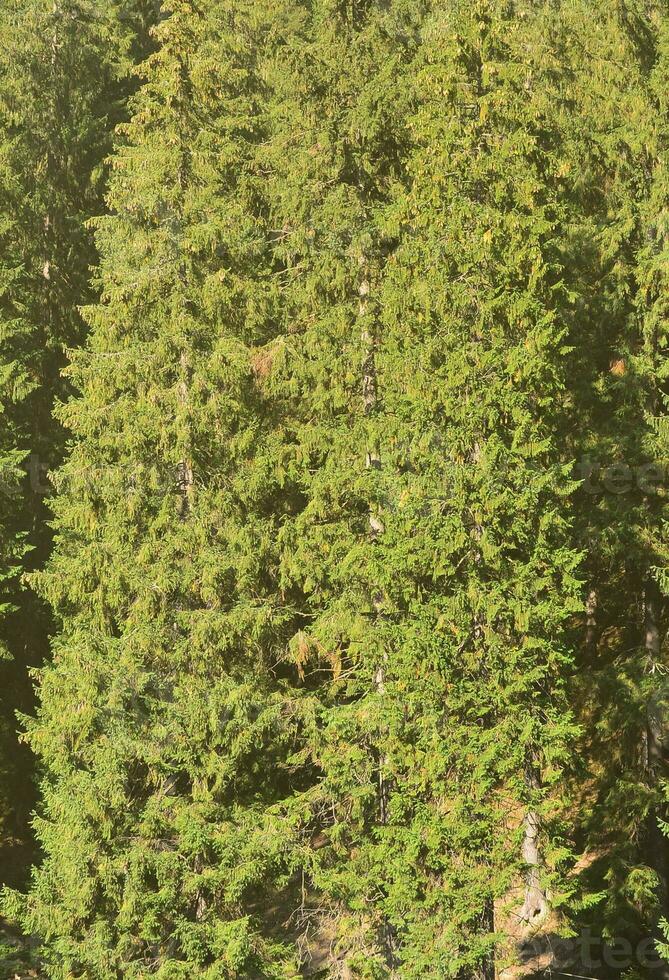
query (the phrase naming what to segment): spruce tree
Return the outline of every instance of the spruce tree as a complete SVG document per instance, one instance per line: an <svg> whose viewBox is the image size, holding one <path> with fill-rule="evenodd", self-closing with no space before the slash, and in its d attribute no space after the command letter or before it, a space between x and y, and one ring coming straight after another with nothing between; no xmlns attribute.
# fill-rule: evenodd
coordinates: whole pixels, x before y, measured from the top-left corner
<svg viewBox="0 0 669 980"><path fill-rule="evenodd" d="M380 855L375 835L390 825L391 778L382 746L388 732L388 717L380 708L385 705L388 622L376 547L384 528L385 464L378 433L384 396L376 362L383 343L379 315L385 269L397 246L397 234L388 221L394 194L402 192L403 158L409 137L411 67L419 39L423 5L325 2L314 5L300 35L282 50L274 72L274 134L266 152L270 176L272 225L281 231L273 253L282 270L278 330L269 347L273 365L265 383L280 411L282 442L277 448L282 465L301 491L302 503L281 525L282 586L299 597L300 622L286 653L303 676L301 752L295 759L315 767L313 786L284 806L301 823L304 846L299 858L315 891L317 929L333 941L332 975L377 976L397 965L396 931L386 909L377 865Z"/></svg>
<svg viewBox="0 0 669 980"><path fill-rule="evenodd" d="M557 905L562 899L559 777L575 730L563 687L570 667L566 621L580 607L579 554L570 532L570 468L558 445L565 386L562 268L556 240L561 216L556 161L559 136L544 119L550 112L533 46L540 25L532 6L479 2L472 7L321 3L313 8L311 27L280 67L296 106L285 110L275 135L272 208L285 267L282 302L285 329L272 343L276 355L268 384L284 413L286 467L302 488L304 507L281 528L285 580L302 591L303 626L293 638L292 655L304 676L304 757L319 767L314 785L285 807L305 824L304 861L321 901L322 928L334 936L338 969L353 976L493 976L497 905L508 899L532 923L545 914L549 891Z"/></svg>
<svg viewBox="0 0 669 980"><path fill-rule="evenodd" d="M663 147L666 137L659 38L667 23L662 3L566 4L561 13L563 56L560 64L563 91L571 109L565 120L564 187L568 208L562 244L569 286L575 299L570 312L572 422L565 435L583 479L576 514L578 533L586 549L588 607L571 695L583 726L582 768L575 767L576 829L582 850L600 857L587 861L582 883L588 896L581 922L608 938L646 939L666 901L666 856L656 828L662 765L659 760L658 680L663 670L660 643L663 630L658 585L666 559L662 489L657 469L666 455L660 431L664 409L662 242Z"/></svg>
<svg viewBox="0 0 669 980"><path fill-rule="evenodd" d="M3 496L0 530L8 556L24 552L23 568L40 567L49 552L51 534L44 500L48 487L46 471L59 463L63 448L63 430L53 417L53 403L70 389L61 377L66 348L81 342L85 328L78 307L95 295L88 282L95 253L88 220L101 212L106 158L130 83L126 80L131 57L141 53L144 17L152 4L129 2L104 4L90 0L59 0L46 4L32 0L13 0L3 5L0 15L0 268L2 299L2 330L0 336L1 401L3 412ZM28 708L33 703L27 669L39 663L47 651L50 617L45 605L21 585L18 573L8 581L3 573L3 615L0 636L10 655L0 670L3 774L0 796L10 839L1 842L4 881L21 875L25 856L18 845L26 843L29 810L34 796L29 753L17 744L15 710ZM20 463L26 473L12 492L7 477Z"/></svg>
<svg viewBox="0 0 669 980"><path fill-rule="evenodd" d="M275 931L270 911L290 875L286 857L292 829L271 804L300 784L284 761L291 749L295 724L278 653L295 629L290 611L276 603L276 474L268 467L266 443L271 436L256 379L263 366L252 352L264 343L272 300L256 145L263 139L262 83L255 65L268 33L257 5L169 0L155 34L156 51L145 62L129 125L122 128L107 200L111 214L96 221L101 301L85 309L91 339L73 356L68 375L80 394L64 406L58 418L72 434L72 448L57 478L55 557L35 583L55 609L60 625L53 661L40 675L38 717L29 724L29 740L45 772L36 830L45 855L28 896L10 895L7 903L27 931L42 937L47 972L52 978L296 976L290 939Z"/></svg>

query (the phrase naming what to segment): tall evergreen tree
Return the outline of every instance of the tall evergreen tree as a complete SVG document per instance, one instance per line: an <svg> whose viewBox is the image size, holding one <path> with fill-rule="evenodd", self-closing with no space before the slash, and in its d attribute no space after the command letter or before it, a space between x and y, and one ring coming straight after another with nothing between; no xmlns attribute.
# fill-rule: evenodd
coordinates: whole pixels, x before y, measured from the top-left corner
<svg viewBox="0 0 669 980"><path fill-rule="evenodd" d="M104 4L90 0L54 0L49 5L28 0L10 0L0 11L0 264L2 284L2 330L0 336L0 367L2 379L3 445L10 467L22 462L29 472L22 482L22 492L8 496L4 480L1 534L10 553L21 540L28 547L26 567L39 567L48 553L51 538L45 501L48 469L58 464L63 450L63 430L53 417L53 403L70 389L61 376L66 348L80 343L85 329L78 308L95 295L88 283L95 252L87 220L101 212L106 158L130 83L127 78L131 57L140 55L150 3L124 2ZM38 664L46 653L51 619L45 605L21 586L17 575L2 590L14 611L0 625L0 634L11 655L0 670L3 772L0 794L9 838L25 838L33 793L30 756L17 745L15 712L32 704L27 668ZM21 874L22 858L10 839L0 842L4 878Z"/></svg>
<svg viewBox="0 0 669 980"><path fill-rule="evenodd" d="M666 853L656 829L663 766L658 727L658 681L664 669L661 645L663 631L658 569L666 563L663 493L658 468L666 455L662 434L664 363L663 205L666 116L663 109L661 40L668 14L662 3L611 3L565 5L560 16L564 42L560 76L570 111L565 123L564 181L568 210L562 245L570 288L577 299L570 313L572 426L566 437L585 481L578 495L577 527L585 546L589 604L572 695L584 728L583 756L588 769L577 771L574 807L580 845L590 855L583 881L599 905L584 912L584 922L608 938L645 939L666 904Z"/></svg>
<svg viewBox="0 0 669 980"><path fill-rule="evenodd" d="M296 976L291 941L275 932L270 910L287 881L290 826L270 805L300 783L284 762L294 740L291 701L280 692L291 679L277 664L293 614L275 603L276 475L267 464L268 419L255 380L261 366L252 349L265 341L272 294L256 146L263 137L262 84L256 65L269 29L257 4L169 0L155 34L157 49L142 68L142 82L114 162L108 202L111 213L97 222L102 299L86 310L91 341L74 355L68 377L81 393L63 408L59 419L73 433L73 447L58 477L56 557L36 582L62 622L52 665L41 672L39 717L29 725L29 741L44 767L43 800L35 826L45 855L26 900L15 894L7 901L28 931L43 937L48 975L54 978Z"/></svg>
<svg viewBox="0 0 669 980"><path fill-rule="evenodd" d="M285 453L304 495L304 508L281 529L284 575L302 590L304 625L293 639L292 654L305 677L305 749L320 773L312 787L287 805L303 821L310 840L302 856L318 892L343 976L493 976L496 907L520 887L516 908L529 921L545 915L548 890L560 901L560 793L554 788L575 730L563 689L570 663L566 621L580 607L579 550L573 546L569 524L571 481L558 442L565 393L562 268L555 239L561 216L556 171L559 134L551 130L536 42L539 22L533 5L482 2L463 5L339 4L324 2L313 7L311 28L280 72L295 101L275 139L272 207L286 269L282 297L284 331L272 343L276 353L269 386L285 412Z"/></svg>

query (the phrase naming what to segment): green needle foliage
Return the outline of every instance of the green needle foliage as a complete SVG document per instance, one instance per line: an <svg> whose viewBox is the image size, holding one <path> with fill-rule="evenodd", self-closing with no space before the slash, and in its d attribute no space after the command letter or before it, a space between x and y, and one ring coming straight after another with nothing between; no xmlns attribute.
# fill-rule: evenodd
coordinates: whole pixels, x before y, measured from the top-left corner
<svg viewBox="0 0 669 980"><path fill-rule="evenodd" d="M44 497L48 489L46 471L61 462L64 433L53 413L54 403L71 389L60 373L66 361L65 350L81 342L85 331L78 307L97 295L88 282L96 254L88 221L103 209L102 194L114 125L120 120L129 86L128 69L145 42L144 12L135 3L103 4L86 0L54 0L50 3L10 0L0 10L0 287L1 294L0 363L2 419L0 534L2 541L2 618L0 636L13 658L0 669L1 756L0 808L10 822L2 829L17 840L0 840L4 881L21 873L11 846L26 838L28 813L33 801L30 756L16 744L14 712L33 704L27 668L38 664L46 653L51 618L45 605L21 587L17 573L7 578L8 569L22 556L23 567L34 568L45 561L51 537Z"/></svg>
<svg viewBox="0 0 669 980"><path fill-rule="evenodd" d="M580 847L598 855L587 870L583 884L601 904L585 918L610 937L625 935L636 941L646 936L666 900L666 856L657 832L659 784L655 720L663 712L661 639L664 629L657 582L665 584L666 545L663 468L667 461L663 421L666 380L664 306L666 302L664 224L666 185L664 162L667 134L664 90L666 13L662 4L584 3L567 8L562 17L562 88L565 99L564 184L568 205L562 247L575 302L569 312L571 419L566 436L585 482L576 499L576 525L586 553L585 568L590 610L571 693L583 728L582 756L587 767L577 772L575 816ZM582 790L593 779L595 792Z"/></svg>
<svg viewBox="0 0 669 980"><path fill-rule="evenodd" d="M264 33L252 5L214 4L204 10L188 0L173 0L155 33L157 49L141 69L143 80L116 156L107 200L111 214L96 221L102 302L85 310L91 329L89 344L74 355L68 375L81 393L59 413L76 442L58 478L56 558L36 583L63 621L52 664L41 674L41 710L29 729L29 741L45 768L42 811L35 826L46 856L22 915L27 928L47 937L44 953L52 977L175 977L292 976L290 944L273 936L266 910L269 895L282 887L290 829L270 805L289 790L291 775L281 764L292 742L294 725L280 672L275 669L286 617L269 587L275 558L274 484L264 461L268 434L252 368L252 345L263 339L271 295L265 286L267 245L254 149L263 136L260 80L254 64Z"/></svg>
<svg viewBox="0 0 669 980"><path fill-rule="evenodd" d="M541 88L542 65L527 65L526 49L538 30L532 15L524 25L504 3L427 9L399 4L350 8L327 3L315 7L302 44L280 73L299 105L280 120L273 224L281 230L285 331L276 338L270 389L284 403L287 457L304 495L304 508L281 530L284 576L303 591L304 625L290 646L306 687L304 756L321 771L313 787L288 808L302 815L316 848L304 854L342 967L357 976L454 976L484 968L495 942L494 907L517 885L523 907L523 820L541 829L543 850L532 870L532 890L562 894L556 872L565 855L556 822L562 803L554 789L575 731L563 688L569 665L566 622L580 606L579 551L570 541L570 466L561 456L558 440L565 386L562 270L555 238L561 214L554 169L558 136L543 119L549 109Z"/></svg>
<svg viewBox="0 0 669 980"><path fill-rule="evenodd" d="M392 745L398 699L388 697L387 659L400 620L387 584L399 566L385 563L380 550L396 488L393 464L384 458L385 394L378 358L385 345L379 313L387 270L398 245L392 210L403 191L412 102L411 75L424 10L422 4L315 3L299 32L280 52L272 70L274 135L266 150L280 292L277 331L266 351L272 362L264 385L279 407L281 431L276 463L301 493L297 511L287 513L281 528L281 590L295 596L301 620L283 656L295 664L302 679L303 746L295 761L316 769L312 788L285 805L302 828L303 846L299 858L314 888L317 926L330 939L337 968L362 976L380 976L396 962L396 944L387 888L390 825L389 792L396 764L384 751Z"/></svg>
<svg viewBox="0 0 669 980"><path fill-rule="evenodd" d="M2 672L22 696L3 694L6 744L14 745L13 707L24 707L25 741L38 760L41 792L33 823L41 851L27 894L6 890L3 911L30 936L50 980L291 978L491 980L523 957L527 975L547 965L530 948L586 926L598 937L658 940L669 905L664 758L667 576L666 489L656 467L667 462L667 66L669 10L658 0L167 0L163 3L11 0L0 18L0 362L0 636L11 654ZM53 500L20 485L22 462L55 466ZM51 659L37 672L38 704L32 715L24 665L39 663L50 645ZM0 833L17 824L5 762Z"/></svg>
<svg viewBox="0 0 669 980"><path fill-rule="evenodd" d="M394 781L404 789L396 805L415 864L398 854L391 898L398 892L398 929L407 929L403 974L417 977L434 968L443 977L476 970L507 910L533 924L545 917L548 898L558 907L566 889L559 870L567 854L560 829L565 806L557 781L573 747L574 725L563 685L570 668L569 623L580 606L579 553L571 532L570 467L560 444L565 395L566 297L557 239L563 215L558 180L560 141L547 91L552 52L541 44L541 12L516 4L482 2L449 10L436 5L428 23L416 85L420 107L412 124L411 185L397 217L405 232L384 296L388 343L380 374L392 378L384 401L398 448L411 447L408 460L394 453L402 483L384 565L397 567L389 583L404 622L388 660L403 667L398 677L398 717L407 754Z"/></svg>

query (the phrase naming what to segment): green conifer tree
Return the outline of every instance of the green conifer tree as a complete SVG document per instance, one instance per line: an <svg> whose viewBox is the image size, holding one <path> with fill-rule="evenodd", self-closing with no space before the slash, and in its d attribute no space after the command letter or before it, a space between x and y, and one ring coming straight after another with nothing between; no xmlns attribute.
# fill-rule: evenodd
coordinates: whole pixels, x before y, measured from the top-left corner
<svg viewBox="0 0 669 980"><path fill-rule="evenodd" d="M667 16L662 3L609 3L564 5L559 19L564 45L560 68L568 113L565 117L564 186L568 209L562 244L569 287L575 299L569 315L572 422L565 435L584 482L577 496L577 529L586 551L587 611L571 695L583 727L582 766L575 769L575 825L580 848L589 856L582 881L589 896L581 922L608 938L645 939L666 902L666 853L656 829L662 765L659 758L658 680L664 669L661 648L663 631L658 569L666 563L663 492L657 470L666 456L661 433L664 381L663 272L663 158L666 136L660 43Z"/></svg>
<svg viewBox="0 0 669 980"><path fill-rule="evenodd" d="M569 466L558 444L565 387L562 269L556 239L561 218L556 158L559 136L550 126L534 7L481 1L472 5L322 4L313 7L311 26L280 68L296 102L275 135L272 209L286 269L282 295L283 332L273 342L276 355L269 384L285 415L285 456L304 496L304 507L281 528L284 575L303 592L304 625L293 639L292 654L304 676L305 757L318 767L313 787L286 804L308 830L303 859L317 893L343 976L492 976L496 905L508 898L522 918L534 921L562 899L559 778L575 730L563 688L570 666L566 621L580 607L579 550L571 543Z"/></svg>
<svg viewBox="0 0 669 980"><path fill-rule="evenodd" d="M278 652L295 630L292 613L276 603L276 474L267 466L271 413L264 410L256 379L263 367L252 351L265 340L273 293L256 148L263 137L262 83L255 62L265 50L265 23L257 4L169 0L155 34L157 49L142 68L142 82L115 158L108 198L110 214L96 222L102 299L86 310L91 340L74 355L68 378L81 393L59 413L75 442L58 479L56 557L36 582L62 622L52 665L41 672L39 717L29 725L29 740L45 771L36 830L45 855L27 899L12 893L7 903L27 931L41 936L48 976L56 978L296 976L291 938L275 931L271 910L289 876L290 825L270 805L299 786L299 778L284 763L293 743L295 723Z"/></svg>
<svg viewBox="0 0 669 980"><path fill-rule="evenodd" d="M23 567L40 567L49 551L51 535L46 507L47 469L58 465L63 451L63 430L53 417L53 403L70 389L61 376L66 348L80 342L85 330L78 307L95 296L88 281L95 253L88 220L101 212L106 158L129 85L128 70L132 56L140 56L146 33L143 22L152 4L128 2L104 4L90 0L54 0L50 3L10 0L0 11L0 277L2 283L0 351L3 475L21 463L28 472L12 493L4 476L0 530L7 552L17 557L18 542L28 547ZM2 880L16 879L25 869L27 822L34 795L30 754L17 744L15 711L33 704L27 668L38 664L47 652L50 617L45 605L21 585L17 573L8 582L3 575L3 614L0 637L11 655L0 668L0 716L2 720L0 808L6 816L7 839L0 841Z"/></svg>

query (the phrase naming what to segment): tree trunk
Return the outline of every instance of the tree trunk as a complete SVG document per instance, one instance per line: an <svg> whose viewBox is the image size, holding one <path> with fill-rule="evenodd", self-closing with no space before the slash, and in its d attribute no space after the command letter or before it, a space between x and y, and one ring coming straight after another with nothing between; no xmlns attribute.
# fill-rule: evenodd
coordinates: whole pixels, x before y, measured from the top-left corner
<svg viewBox="0 0 669 980"><path fill-rule="evenodd" d="M524 833L522 847L522 857L526 867L525 876L525 893L524 902L520 912L520 919L526 926L537 926L546 916L548 909L548 900L541 882L541 870L543 862L539 841L541 830L541 819L536 810L529 808L524 819ZM526 767L525 782L531 794L541 787L535 759L529 759Z"/></svg>
<svg viewBox="0 0 669 980"><path fill-rule="evenodd" d="M542 858L538 842L541 828L540 818L536 811L528 810L524 822L524 835L522 847L522 856L526 866L525 881L525 898L520 914L521 921L529 926L538 924L544 919L548 909L548 901L541 882L540 870L542 865Z"/></svg>
<svg viewBox="0 0 669 980"><path fill-rule="evenodd" d="M586 650L595 652L597 643L597 624L598 602L598 593L593 587L588 594L586 602L586 621L585 640Z"/></svg>

